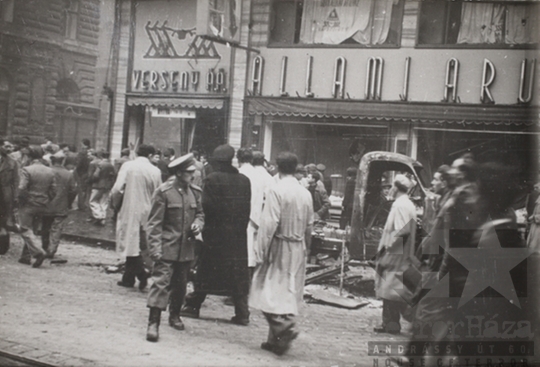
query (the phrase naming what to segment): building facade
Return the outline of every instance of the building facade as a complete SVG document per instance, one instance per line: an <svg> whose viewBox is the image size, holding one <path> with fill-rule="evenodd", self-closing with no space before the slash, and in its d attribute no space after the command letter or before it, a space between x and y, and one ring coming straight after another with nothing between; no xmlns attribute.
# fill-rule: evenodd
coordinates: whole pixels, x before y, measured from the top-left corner
<svg viewBox="0 0 540 367"><path fill-rule="evenodd" d="M100 63L100 23L102 7L108 5L98 0L1 0L0 5L0 134L8 136L14 140L27 135L33 143L43 143L44 139L76 145L84 138L88 138L94 144L99 144L103 141L99 138L106 129L99 124L101 112L100 103L102 98L101 89L104 73L99 73Z"/></svg>
<svg viewBox="0 0 540 367"><path fill-rule="evenodd" d="M518 167L523 180L535 180L539 154L537 145L539 86L537 72L539 3L532 1L476 1L360 0L341 1L327 0L300 1L290 0L253 0L250 5L251 29L249 46L261 52L249 53L243 143L263 150L270 161L282 150L295 151L303 163L324 163L329 174L344 176L346 168L351 165L348 148L357 140L369 151L382 150L404 153L418 159L426 169L426 180L440 164L449 163L467 151L473 153L479 161L500 160ZM344 181L337 178L333 194L342 195Z"/></svg>
<svg viewBox="0 0 540 367"><path fill-rule="evenodd" d="M117 154L123 147L142 143L151 144L161 149L172 147L179 154L195 150L210 154L215 147L228 141L236 142L236 146L240 145L242 126L244 87L246 66L234 48L201 36L197 26L197 13L200 3L195 0L169 1L165 0L118 0L120 8L117 71L113 123L110 136L112 151ZM215 27L225 29L247 41L247 28L249 13L245 13L240 4L230 0L218 7L224 16L224 23L213 23Z"/></svg>

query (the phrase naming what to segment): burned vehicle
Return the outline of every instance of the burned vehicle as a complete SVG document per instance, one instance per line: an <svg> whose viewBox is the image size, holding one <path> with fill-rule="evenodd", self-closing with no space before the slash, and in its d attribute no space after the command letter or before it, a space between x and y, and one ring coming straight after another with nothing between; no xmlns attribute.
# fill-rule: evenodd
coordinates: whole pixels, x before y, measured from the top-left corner
<svg viewBox="0 0 540 367"><path fill-rule="evenodd" d="M373 151L365 154L360 161L355 190L353 212L351 222L351 235L348 247L349 253L352 259L361 260L370 260L375 256L389 212L394 200L388 196L388 190L396 174L405 174L417 183L408 194L417 208L419 224L422 217L425 198L430 193L426 191L422 178L422 164L415 160L402 154L380 151Z"/></svg>

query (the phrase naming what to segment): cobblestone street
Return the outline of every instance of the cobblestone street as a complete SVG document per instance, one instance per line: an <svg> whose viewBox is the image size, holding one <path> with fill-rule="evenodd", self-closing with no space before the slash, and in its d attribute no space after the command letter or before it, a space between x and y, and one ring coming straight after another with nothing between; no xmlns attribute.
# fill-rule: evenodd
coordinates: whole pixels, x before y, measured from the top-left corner
<svg viewBox="0 0 540 367"><path fill-rule="evenodd" d="M315 304L305 304L298 321L301 334L287 355L278 357L260 349L260 343L266 339L267 325L261 313L253 310L250 327L243 327L230 324L229 320L233 313L232 307L224 304L222 297L209 297L201 310L201 320L185 319L186 330L182 332L174 330L167 325L167 313L163 314L159 343L148 343L145 339L147 317L146 294L136 288L128 289L117 287L120 274L107 274L103 267L114 264L119 260L114 251L72 242L62 242L59 252L61 257L68 259L68 264L54 265L46 261L41 268L35 269L17 262L21 249L21 239L14 234L10 251L0 258L0 292L1 318L0 350L56 365L76 365L151 366L172 365L193 366L197 365L232 366L314 365L321 366L348 365L373 366L373 358L367 356L367 342L371 340L393 340L390 335L375 335L371 330L379 322L381 310L378 300L356 311Z"/></svg>

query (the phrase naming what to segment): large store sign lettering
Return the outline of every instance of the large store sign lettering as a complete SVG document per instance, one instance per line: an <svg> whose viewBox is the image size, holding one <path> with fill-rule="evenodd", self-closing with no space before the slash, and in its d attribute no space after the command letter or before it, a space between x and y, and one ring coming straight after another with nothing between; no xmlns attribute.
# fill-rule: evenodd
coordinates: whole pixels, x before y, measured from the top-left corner
<svg viewBox="0 0 540 367"><path fill-rule="evenodd" d="M383 79L384 59L380 57L370 57L367 63L365 93L365 100L381 100ZM517 99L519 103L530 103L533 96L533 88L535 73L536 59L530 60L531 67L527 67L529 60L524 59L521 64L521 68L519 88ZM458 94L459 60L454 57L447 61L443 97L442 102L460 102ZM490 60L484 58L482 77L480 85L480 103L495 103L490 87L496 79L496 68ZM343 99L345 95L346 61L344 57L340 56L335 59L333 80L331 93L333 97ZM262 95L262 78L264 66L264 59L260 55L254 58L252 67L251 94L256 95ZM308 56L307 63L305 85L305 97L314 97L312 90L312 73L314 60L312 56ZM399 98L403 101L408 101L409 74L411 58L406 56L403 84L403 91ZM286 79L288 59L285 55L282 61L279 95L287 97L286 86Z"/></svg>
<svg viewBox="0 0 540 367"><path fill-rule="evenodd" d="M157 92L196 92L200 84L200 71L166 71L144 70L134 70L132 74L132 91ZM223 69L216 70L212 69L206 73L204 82L206 91L210 93L227 93L226 80L226 71Z"/></svg>

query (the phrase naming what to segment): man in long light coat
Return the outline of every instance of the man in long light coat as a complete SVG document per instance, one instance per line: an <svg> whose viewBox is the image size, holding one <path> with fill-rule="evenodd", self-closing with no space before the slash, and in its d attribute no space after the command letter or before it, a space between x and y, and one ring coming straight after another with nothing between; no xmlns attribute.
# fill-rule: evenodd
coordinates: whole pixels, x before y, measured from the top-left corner
<svg viewBox="0 0 540 367"><path fill-rule="evenodd" d="M311 236L313 221L313 206L310 193L303 187L293 175L297 164L297 158L294 154L286 152L280 154L277 159L277 163L281 179L267 190L266 200L261 219L255 250L257 265L253 279L250 295L250 307L262 310L267 320L270 328L267 342L261 344L261 348L279 355L284 354L298 334L295 330L294 315L298 315L299 305L302 301L305 278L306 258L311 242Z"/></svg>
<svg viewBox="0 0 540 367"><path fill-rule="evenodd" d="M400 322L400 314L408 318L411 312L406 301L403 297L410 296L396 291L410 292L403 284L398 275L406 270L409 264L409 256L412 252L410 246L414 246L416 226L416 210L407 193L413 187L413 183L405 175L397 174L394 180L393 188L395 199L388 216L378 248L378 253L383 255L377 260L375 285L376 297L383 299L382 326L374 328L374 332L385 332L393 334L399 334L401 329ZM389 260L383 263L383 259Z"/></svg>
<svg viewBox="0 0 540 367"><path fill-rule="evenodd" d="M126 287L133 287L136 277L140 280L139 288L144 289L147 284L147 275L145 271L141 252L146 246L146 228L148 216L151 208L151 199L154 192L161 184L161 171L149 161L149 157L155 154L155 147L148 145L141 145L137 151L138 158L123 164L111 192L113 204L118 213L116 229L116 250L126 258L125 271L122 280L116 284Z"/></svg>
<svg viewBox="0 0 540 367"><path fill-rule="evenodd" d="M255 170L252 164L253 156L252 151L247 148L240 148L237 152L237 156L240 167L239 168L239 172L249 178L251 187L251 203L250 220L247 229L248 266L252 271L256 264L255 260L254 247L256 241L256 237L260 223L261 215L264 203L265 191L267 184L263 177Z"/></svg>

